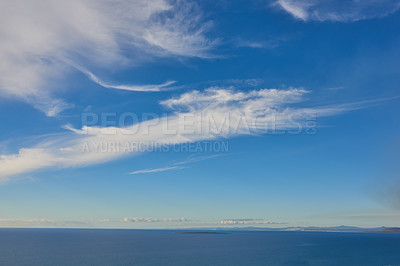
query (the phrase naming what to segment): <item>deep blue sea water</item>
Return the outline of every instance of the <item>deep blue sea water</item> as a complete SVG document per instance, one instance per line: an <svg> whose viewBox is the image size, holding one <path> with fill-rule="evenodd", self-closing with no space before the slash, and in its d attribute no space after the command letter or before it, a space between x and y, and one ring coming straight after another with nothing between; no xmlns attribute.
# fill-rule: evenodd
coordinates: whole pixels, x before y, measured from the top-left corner
<svg viewBox="0 0 400 266"><path fill-rule="evenodd" d="M103 230L69 229L0 229L0 265L123 265L286 265L343 265L386 265L400 265L400 234L358 233L289 232L242 232L234 231L229 234L183 234L168 230Z"/></svg>

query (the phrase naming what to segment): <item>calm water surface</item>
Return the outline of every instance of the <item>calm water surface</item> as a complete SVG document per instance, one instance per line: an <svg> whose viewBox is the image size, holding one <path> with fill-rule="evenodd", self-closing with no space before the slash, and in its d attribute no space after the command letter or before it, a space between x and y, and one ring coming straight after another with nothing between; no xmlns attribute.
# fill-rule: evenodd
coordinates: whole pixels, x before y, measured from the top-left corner
<svg viewBox="0 0 400 266"><path fill-rule="evenodd" d="M0 229L0 265L286 265L365 265L400 265L400 234L298 232L230 232L230 234L181 234L176 231L164 230L103 230L69 229Z"/></svg>

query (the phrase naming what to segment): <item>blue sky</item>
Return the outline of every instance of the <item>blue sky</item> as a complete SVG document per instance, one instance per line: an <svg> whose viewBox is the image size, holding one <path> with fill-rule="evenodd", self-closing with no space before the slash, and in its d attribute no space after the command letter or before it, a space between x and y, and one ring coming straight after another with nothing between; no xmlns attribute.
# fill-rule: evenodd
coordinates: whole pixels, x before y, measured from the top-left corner
<svg viewBox="0 0 400 266"><path fill-rule="evenodd" d="M0 115L2 123L0 134L0 227L177 228L231 226L287 227L292 226L397 226L400 215L399 151L400 41L400 2L391 0L379 1L295 1L291 0L217 1L93 1L80 0L61 2L20 0L6 3L0 12Z"/></svg>

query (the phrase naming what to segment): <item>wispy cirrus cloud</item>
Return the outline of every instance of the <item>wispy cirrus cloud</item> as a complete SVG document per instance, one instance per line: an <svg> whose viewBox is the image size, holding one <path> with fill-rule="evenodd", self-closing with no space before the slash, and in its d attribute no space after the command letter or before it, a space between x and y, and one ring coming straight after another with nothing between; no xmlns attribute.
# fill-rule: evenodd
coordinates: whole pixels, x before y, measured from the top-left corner
<svg viewBox="0 0 400 266"><path fill-rule="evenodd" d="M203 19L201 11L195 3L184 0L171 1L163 0L102 0L98 1L88 0L55 1L45 0L34 1L26 0L16 0L14 1L3 1L0 11L0 90L2 97L15 98L29 103L49 116L54 116L72 105L63 101L61 95L63 90L68 89L60 85L60 81L66 78L74 68L70 65L82 65L85 69L98 68L105 70L117 69L136 64L148 57L173 56L211 58L209 51L216 43L205 36L211 24ZM91 76L92 80L104 87L138 91L156 91L170 84L135 86L113 85L103 82L95 76Z"/></svg>
<svg viewBox="0 0 400 266"><path fill-rule="evenodd" d="M169 115L144 121L125 127L109 127L85 126L81 129L69 128L69 131L57 136L50 136L32 147L22 148L15 154L0 155L0 181L4 182L9 180L12 176L50 167L79 167L107 162L131 154L145 152L147 147L176 145L243 135L266 134L277 131L290 130L300 132L309 118L337 115L352 110L363 108L371 102L367 102L315 107L300 107L299 104L309 92L303 89L290 88L285 90L267 89L244 91L214 87L203 91L192 91L161 102L161 104L173 112Z"/></svg>
<svg viewBox="0 0 400 266"><path fill-rule="evenodd" d="M172 166L157 168L138 170L128 173L133 175L138 174L143 174L152 173L163 172L173 170L178 170L187 168L187 166L181 166L202 161L218 157L222 156L219 154L214 154L216 155L206 156L202 156L192 157L184 161L176 162L172 164Z"/></svg>
<svg viewBox="0 0 400 266"><path fill-rule="evenodd" d="M118 85L104 82L90 71L84 69L80 69L81 71L89 77L89 79L101 86L105 88L106 88L131 91L148 92L154 92L161 91L166 88L175 83L177 82L175 81L168 81L161 84L157 84L135 85Z"/></svg>
<svg viewBox="0 0 400 266"><path fill-rule="evenodd" d="M134 175L138 174L155 173L168 171L173 170L184 169L184 167L178 166L172 166L168 167L158 168L147 169L139 170L131 172L128 174Z"/></svg>
<svg viewBox="0 0 400 266"><path fill-rule="evenodd" d="M347 22L353 22L361 20L383 17L396 12L400 7L400 2L397 0L367 0L363 1L355 0L347 0L343 1L327 0L322 1L316 0L279 0L274 3L297 19L305 21L324 21Z"/></svg>

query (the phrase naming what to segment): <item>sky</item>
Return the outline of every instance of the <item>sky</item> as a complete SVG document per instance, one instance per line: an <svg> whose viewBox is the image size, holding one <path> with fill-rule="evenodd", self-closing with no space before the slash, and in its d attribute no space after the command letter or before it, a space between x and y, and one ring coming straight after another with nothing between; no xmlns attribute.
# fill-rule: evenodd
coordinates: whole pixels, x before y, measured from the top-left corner
<svg viewBox="0 0 400 266"><path fill-rule="evenodd" d="M400 0L343 1L293 0L210 1L168 0L76 0L68 1L32 0L0 1L0 227L139 228L290 227L345 225L365 227L400 226L400 125L398 115L400 111Z"/></svg>

